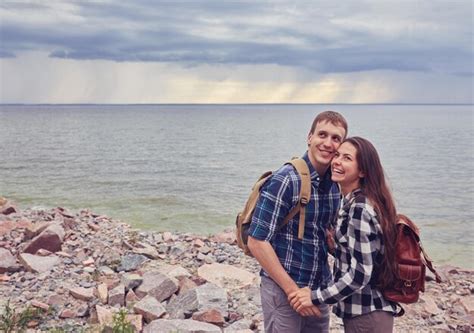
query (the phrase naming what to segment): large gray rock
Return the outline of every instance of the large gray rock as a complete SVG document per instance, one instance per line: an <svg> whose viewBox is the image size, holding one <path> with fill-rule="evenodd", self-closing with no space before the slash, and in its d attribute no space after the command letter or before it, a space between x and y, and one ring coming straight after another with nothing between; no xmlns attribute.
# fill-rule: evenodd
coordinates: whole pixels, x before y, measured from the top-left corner
<svg viewBox="0 0 474 333"><path fill-rule="evenodd" d="M61 248L65 234L64 228L60 224L54 223L49 226L37 236L31 240L31 242L27 244L23 251L25 253L35 254L39 249L45 249L52 252L56 252L61 250Z"/></svg>
<svg viewBox="0 0 474 333"><path fill-rule="evenodd" d="M2 248L0 248L0 274L8 271L12 271L17 270L18 266L17 266L15 257L11 254L9 250Z"/></svg>
<svg viewBox="0 0 474 333"><path fill-rule="evenodd" d="M33 272L41 273L50 271L53 267L60 262L60 258L54 255L46 257L33 255L26 253L22 253L19 257L20 261L26 270Z"/></svg>
<svg viewBox="0 0 474 333"><path fill-rule="evenodd" d="M177 318L181 319L184 318L184 313L188 313L202 310L212 308L219 310L224 315L226 315L228 309L227 294L224 289L210 283L207 283L184 293L179 295L168 304L167 309L171 318Z"/></svg>
<svg viewBox="0 0 474 333"><path fill-rule="evenodd" d="M157 271L148 271L143 276L143 281L141 285L137 288L135 292L138 297L141 298L145 297L147 295L153 296L160 302L168 298L175 293L178 289L178 282Z"/></svg>
<svg viewBox="0 0 474 333"><path fill-rule="evenodd" d="M177 333L175 332L184 333L221 333L221 329L214 325L210 324L189 319L187 320L181 320L177 319L173 320L163 319L159 319L153 321L148 325L144 328L143 333Z"/></svg>

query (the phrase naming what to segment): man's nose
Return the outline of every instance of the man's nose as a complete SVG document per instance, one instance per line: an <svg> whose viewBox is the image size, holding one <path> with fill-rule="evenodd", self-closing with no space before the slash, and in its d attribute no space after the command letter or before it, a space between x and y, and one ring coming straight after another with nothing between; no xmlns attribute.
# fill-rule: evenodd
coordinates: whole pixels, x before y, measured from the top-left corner
<svg viewBox="0 0 474 333"><path fill-rule="evenodd" d="M323 144L328 147L332 145L332 139L329 137L328 137L324 139Z"/></svg>

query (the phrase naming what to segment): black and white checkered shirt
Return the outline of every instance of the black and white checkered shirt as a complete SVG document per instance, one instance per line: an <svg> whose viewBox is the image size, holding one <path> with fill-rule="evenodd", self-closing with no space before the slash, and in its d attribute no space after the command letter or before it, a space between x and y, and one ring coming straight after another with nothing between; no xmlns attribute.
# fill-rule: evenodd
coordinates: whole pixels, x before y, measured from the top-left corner
<svg viewBox="0 0 474 333"><path fill-rule="evenodd" d="M382 262L384 247L382 229L377 219L374 208L367 202L367 198L357 189L345 197L340 209L336 227L335 240L336 244L334 270L334 278L325 288L312 291L313 304L318 305L323 303L330 304L335 304L333 311L338 317L349 318L379 310L396 313L396 305L384 299L381 292L375 288L376 276L375 268Z"/></svg>

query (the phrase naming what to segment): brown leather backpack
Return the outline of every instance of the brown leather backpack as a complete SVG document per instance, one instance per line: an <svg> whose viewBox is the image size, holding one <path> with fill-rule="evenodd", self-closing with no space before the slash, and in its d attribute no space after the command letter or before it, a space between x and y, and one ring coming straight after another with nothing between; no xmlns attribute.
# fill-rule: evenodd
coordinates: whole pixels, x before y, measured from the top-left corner
<svg viewBox="0 0 474 333"><path fill-rule="evenodd" d="M261 175L254 185L248 199L242 212L238 213L236 220L236 237L238 246L243 250L246 255L253 256L247 246L248 238L248 232L254 211L260 194L261 188L268 179L273 175L273 171L268 171ZM311 182L309 169L305 160L297 158L295 158L286 163L292 165L300 176L301 178L301 186L298 204L288 213L283 222L279 227L278 230L282 228L299 212L298 238L303 239L305 220L305 205L309 202L311 191Z"/></svg>
<svg viewBox="0 0 474 333"><path fill-rule="evenodd" d="M394 283L382 290L385 299L398 303L403 303L408 304L417 302L419 298L419 293L425 291L425 284L426 266L433 272L438 283L442 281L440 277L434 268L431 260L423 249L420 239L419 229L409 218L404 215L397 215L396 233L396 244L395 251L396 270L394 273ZM404 309L400 306L401 310L396 316L400 316L404 314Z"/></svg>

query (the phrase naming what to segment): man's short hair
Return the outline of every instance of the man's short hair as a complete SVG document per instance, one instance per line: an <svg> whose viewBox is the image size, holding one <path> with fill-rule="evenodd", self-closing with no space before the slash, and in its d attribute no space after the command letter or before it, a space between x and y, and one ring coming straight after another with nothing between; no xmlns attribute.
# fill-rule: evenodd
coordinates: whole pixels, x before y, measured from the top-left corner
<svg viewBox="0 0 474 333"><path fill-rule="evenodd" d="M312 124L312 126L310 131L311 135L314 131L316 127L319 122L329 122L335 126L340 126L344 128L345 132L345 137L347 136L348 128L347 122L345 118L339 113L334 111L326 111L319 113L315 118Z"/></svg>

